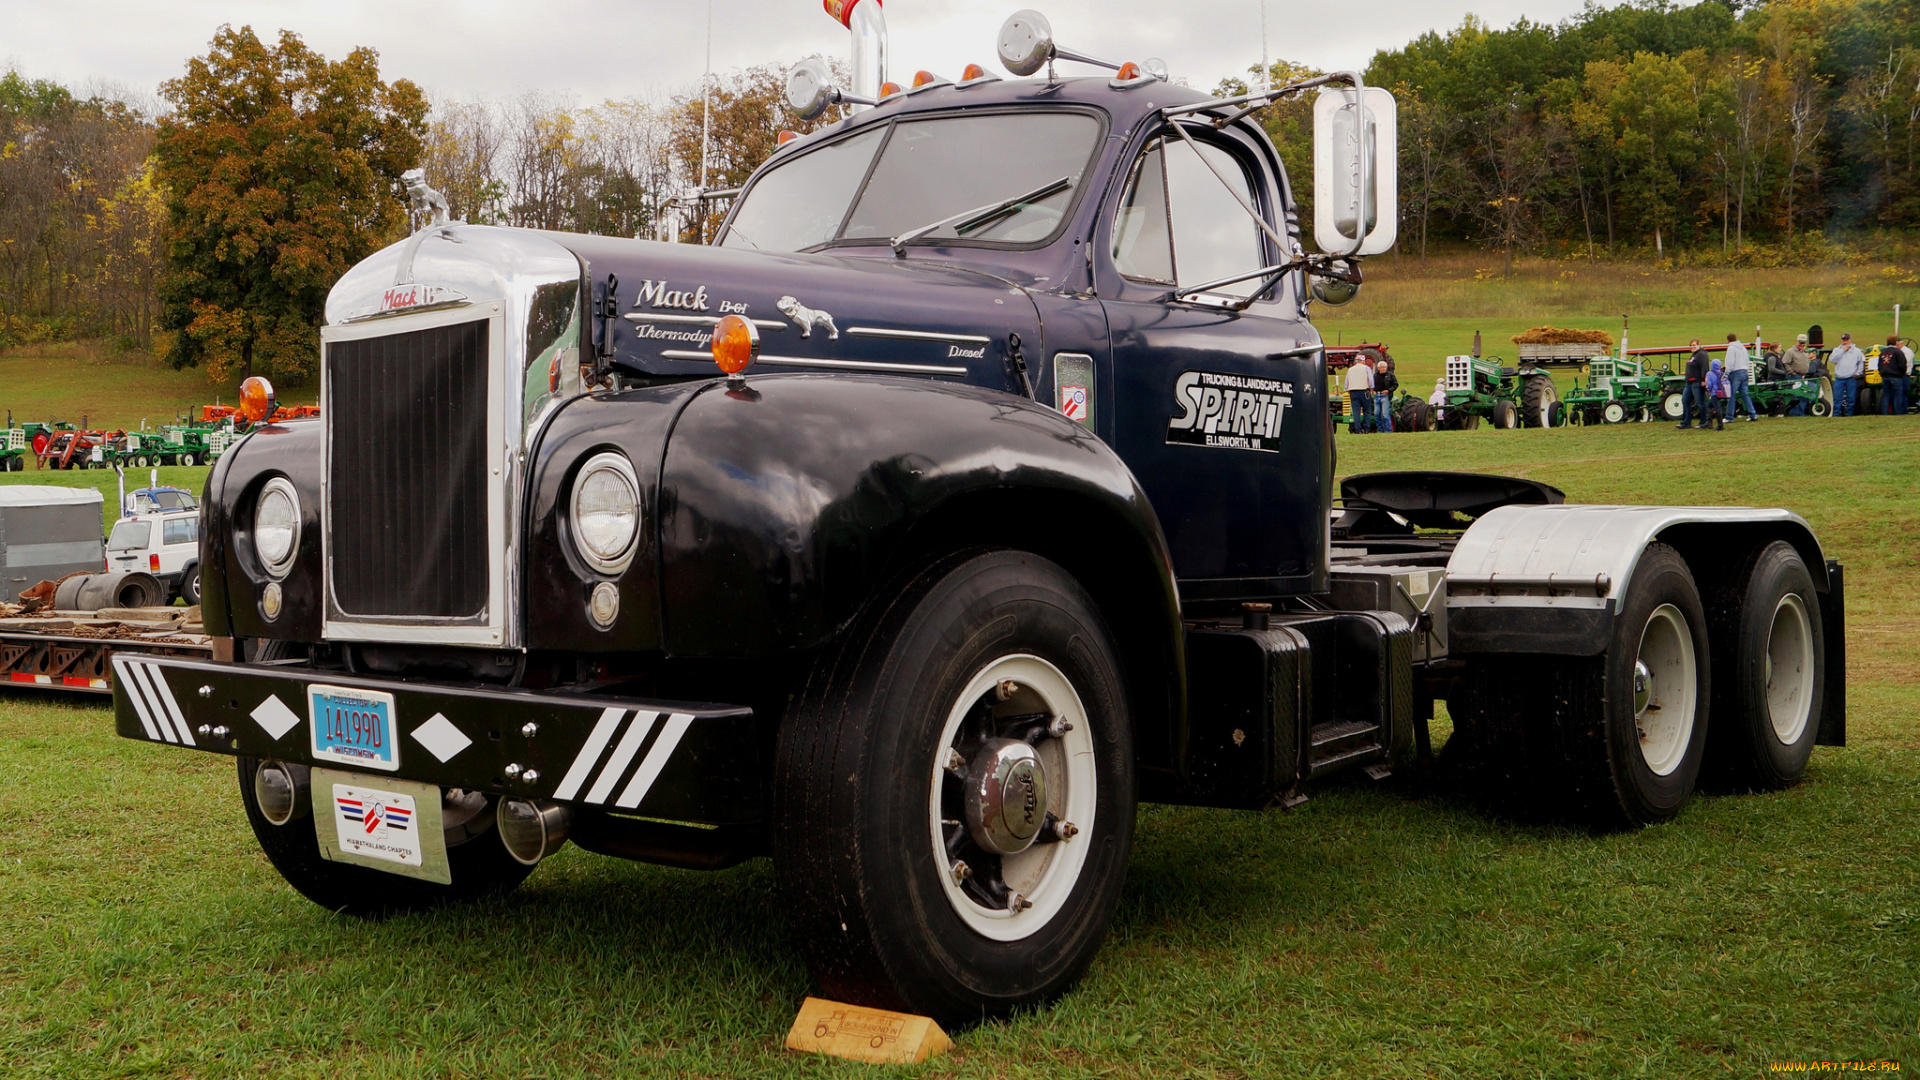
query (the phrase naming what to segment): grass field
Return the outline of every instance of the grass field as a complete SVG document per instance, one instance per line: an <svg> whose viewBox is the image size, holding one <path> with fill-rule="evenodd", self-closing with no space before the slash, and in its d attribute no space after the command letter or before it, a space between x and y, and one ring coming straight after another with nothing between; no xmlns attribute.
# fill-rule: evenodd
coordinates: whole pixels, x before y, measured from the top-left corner
<svg viewBox="0 0 1920 1080"><path fill-rule="evenodd" d="M95 428L139 428L144 421L152 429L171 422L202 404L236 402L239 379L215 385L201 369L176 370L141 353L114 353L93 342L0 348L0 412L10 412L15 422L59 420ZM317 387L275 387L282 404L310 404L317 400Z"/></svg>
<svg viewBox="0 0 1920 1080"><path fill-rule="evenodd" d="M1426 773L1318 789L1298 811L1261 814L1145 807L1116 929L1082 987L1048 1012L962 1034L954 1054L906 1074L946 1077L1703 1077L1767 1075L1771 1061L1920 1060L1920 676L1915 660L1914 536L1920 535L1920 416L1839 421L1776 420L1705 434L1657 426L1340 438L1341 472L1428 466L1519 473L1562 486L1574 500L1783 505L1803 512L1850 570L1851 746L1817 751L1805 783L1780 795L1699 797L1666 827L1606 836L1490 818ZM229 760L114 739L105 708L41 697L0 703L0 1075L28 1077L320 1077L873 1076L871 1068L787 1054L779 1046L808 981L785 938L770 869L762 862L711 875L628 864L564 850L507 899L374 925L332 916L294 895L258 855L241 813Z"/></svg>
<svg viewBox="0 0 1920 1080"><path fill-rule="evenodd" d="M1912 337L1920 328L1911 316L1920 296L1920 274L1905 255L1900 265L1881 263L1813 269L1660 269L1643 264L1536 259L1521 260L1511 278L1502 274L1498 254L1457 252L1432 257L1425 265L1410 257L1375 259L1367 265L1368 283L1354 302L1341 308L1314 307L1314 318L1326 340L1337 345L1381 341L1389 346L1404 385L1426 392L1443 372L1445 356L1471 352L1475 331L1482 333L1483 356L1517 357L1512 335L1543 324L1605 331L1620 338L1623 314L1630 315L1631 347L1683 346L1696 337L1712 345L1734 332L1750 343L1757 324L1768 341L1788 342L1814 324L1822 326L1830 346L1844 331L1868 345L1894 332L1893 305L1905 304L1901 333ZM1563 389L1571 383L1573 372L1559 373Z"/></svg>

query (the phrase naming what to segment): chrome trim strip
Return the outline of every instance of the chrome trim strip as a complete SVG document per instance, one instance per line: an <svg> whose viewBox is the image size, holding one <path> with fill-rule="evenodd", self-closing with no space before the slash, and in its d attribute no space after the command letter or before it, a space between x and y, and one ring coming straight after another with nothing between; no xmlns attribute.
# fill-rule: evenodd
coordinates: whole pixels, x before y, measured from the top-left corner
<svg viewBox="0 0 1920 1080"><path fill-rule="evenodd" d="M846 332L853 336L875 337L908 340L951 342L974 344L990 344L993 339L983 336L966 334L930 332L864 327L852 327Z"/></svg>
<svg viewBox="0 0 1920 1080"><path fill-rule="evenodd" d="M968 375L968 368L955 366L838 359L816 359L762 355L754 362L778 366L877 371L962 376ZM711 360L711 353L685 350L663 350L658 355L664 359L689 360Z"/></svg>
<svg viewBox="0 0 1920 1080"><path fill-rule="evenodd" d="M702 325L711 326L717 324L722 316L709 316L654 314L644 314L636 312L629 312L622 317L636 324L655 322ZM784 330L788 327L784 321L761 319L748 320L762 330Z"/></svg>

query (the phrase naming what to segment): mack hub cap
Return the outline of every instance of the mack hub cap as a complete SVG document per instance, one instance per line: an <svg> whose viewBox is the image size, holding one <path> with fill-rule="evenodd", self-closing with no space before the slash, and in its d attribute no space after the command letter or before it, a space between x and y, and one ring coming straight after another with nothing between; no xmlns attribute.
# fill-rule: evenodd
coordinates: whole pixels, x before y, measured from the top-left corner
<svg viewBox="0 0 1920 1080"><path fill-rule="evenodd" d="M1038 836L1047 816L1046 771L1035 748L1022 740L998 739L983 745L968 770L973 779L966 791L966 815L970 833L981 847L1000 854L1014 854L1026 850Z"/></svg>

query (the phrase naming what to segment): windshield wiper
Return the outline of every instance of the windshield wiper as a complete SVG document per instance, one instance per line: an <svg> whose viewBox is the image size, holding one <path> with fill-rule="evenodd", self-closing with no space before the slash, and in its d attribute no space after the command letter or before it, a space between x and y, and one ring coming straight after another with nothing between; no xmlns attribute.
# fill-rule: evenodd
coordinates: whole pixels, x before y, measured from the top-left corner
<svg viewBox="0 0 1920 1080"><path fill-rule="evenodd" d="M954 227L957 234L963 234L1025 207L1029 204L1070 188L1073 184L1070 178L1064 176L1029 192L1006 200L973 209L909 231L892 238L889 243L897 257L904 257L906 244L950 225Z"/></svg>

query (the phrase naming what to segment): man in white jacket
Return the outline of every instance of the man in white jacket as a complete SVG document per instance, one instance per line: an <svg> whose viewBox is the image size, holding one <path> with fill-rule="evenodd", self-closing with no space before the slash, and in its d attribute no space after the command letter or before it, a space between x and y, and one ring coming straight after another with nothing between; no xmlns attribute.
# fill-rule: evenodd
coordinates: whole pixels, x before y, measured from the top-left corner
<svg viewBox="0 0 1920 1080"><path fill-rule="evenodd" d="M1725 368L1730 380L1730 394L1729 405L1737 420L1743 400L1748 422L1759 419L1749 391L1752 369L1750 356L1745 346L1737 340L1737 335L1728 333L1725 357ZM1755 351L1760 350L1761 344L1756 334Z"/></svg>
<svg viewBox="0 0 1920 1080"><path fill-rule="evenodd" d="M1362 358L1350 364L1346 372L1345 387L1350 399L1351 418L1350 433L1365 433L1374 430L1372 411L1371 391L1374 384L1374 372L1371 364Z"/></svg>
<svg viewBox="0 0 1920 1080"><path fill-rule="evenodd" d="M1835 406L1834 416L1856 416L1859 393L1865 366L1865 354L1853 343L1850 333L1842 333L1840 346L1834 350L1829 359L1834 384Z"/></svg>

